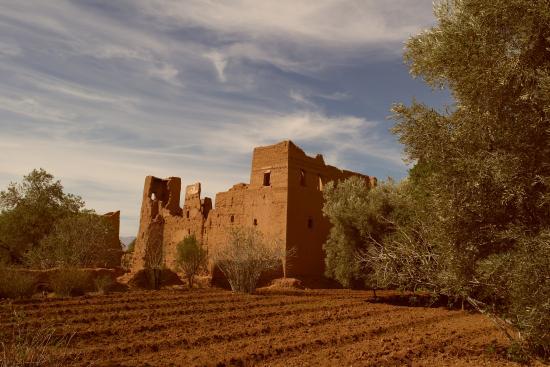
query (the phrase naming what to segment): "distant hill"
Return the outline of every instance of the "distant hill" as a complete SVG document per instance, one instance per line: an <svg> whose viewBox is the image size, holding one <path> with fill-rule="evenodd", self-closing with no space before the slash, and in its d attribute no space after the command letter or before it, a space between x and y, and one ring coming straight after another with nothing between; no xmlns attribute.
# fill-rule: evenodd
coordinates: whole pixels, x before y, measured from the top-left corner
<svg viewBox="0 0 550 367"><path fill-rule="evenodd" d="M137 237L133 236L122 236L118 238L121 239L119 240L123 243L125 250L131 242Z"/></svg>

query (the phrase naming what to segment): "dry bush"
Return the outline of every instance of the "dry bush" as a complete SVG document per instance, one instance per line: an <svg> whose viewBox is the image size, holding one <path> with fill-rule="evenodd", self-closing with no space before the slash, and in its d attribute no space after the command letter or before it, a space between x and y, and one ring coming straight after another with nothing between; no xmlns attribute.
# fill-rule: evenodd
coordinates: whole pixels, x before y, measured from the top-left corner
<svg viewBox="0 0 550 367"><path fill-rule="evenodd" d="M24 316L12 310L12 326L4 328L0 330L0 367L39 366L66 366L71 364L67 357L63 351L69 344L74 334L72 333L63 333L59 336L57 330L54 326L45 326L35 329L30 327L24 323Z"/></svg>
<svg viewBox="0 0 550 367"><path fill-rule="evenodd" d="M0 266L0 298L18 298L31 297L33 294L35 289L36 281L35 277L29 274L22 273L10 268Z"/></svg>
<svg viewBox="0 0 550 367"><path fill-rule="evenodd" d="M94 284L96 291L97 291L103 294L108 292L108 291L112 289L114 282L112 278L108 275L101 275L94 279Z"/></svg>
<svg viewBox="0 0 550 367"><path fill-rule="evenodd" d="M91 280L89 274L81 270L69 268L64 268L57 271L50 276L49 281L52 288L56 295L61 296L70 296L81 295L90 289Z"/></svg>
<svg viewBox="0 0 550 367"><path fill-rule="evenodd" d="M146 266L145 270L149 281L150 287L155 290L161 289L162 283L162 272L165 267L164 260L164 254L162 246L159 242L153 246L148 246L146 250L145 259Z"/></svg>
<svg viewBox="0 0 550 367"><path fill-rule="evenodd" d="M275 269L281 265L286 253L284 247L280 244L276 242L268 242L261 234L261 233L253 228L237 228L231 231L229 241L224 245L220 246L213 251L212 255L212 259L227 278L233 291L251 293L255 291L260 276L263 272Z"/></svg>

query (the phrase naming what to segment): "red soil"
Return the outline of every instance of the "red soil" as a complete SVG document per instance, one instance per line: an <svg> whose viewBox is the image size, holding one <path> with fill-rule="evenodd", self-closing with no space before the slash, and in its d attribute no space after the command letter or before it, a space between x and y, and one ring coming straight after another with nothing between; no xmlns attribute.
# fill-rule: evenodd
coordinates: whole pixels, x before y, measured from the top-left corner
<svg viewBox="0 0 550 367"><path fill-rule="evenodd" d="M51 299L16 302L13 306L17 312L24 315L24 326L34 328L57 324L59 333L75 333L66 352L72 361L70 365L123 366L147 365L162 366L224 365L315 366L404 366L515 366L516 364L505 359L502 352L507 346L507 341L484 316L462 311L451 311L441 308L408 307L366 302L371 292L340 290L266 290L264 294L252 295L234 294L226 290L206 289L189 291L184 290L140 291L66 299ZM13 311L6 302L0 304L0 328L6 329L14 326L10 316ZM391 293L380 292L383 296Z"/></svg>

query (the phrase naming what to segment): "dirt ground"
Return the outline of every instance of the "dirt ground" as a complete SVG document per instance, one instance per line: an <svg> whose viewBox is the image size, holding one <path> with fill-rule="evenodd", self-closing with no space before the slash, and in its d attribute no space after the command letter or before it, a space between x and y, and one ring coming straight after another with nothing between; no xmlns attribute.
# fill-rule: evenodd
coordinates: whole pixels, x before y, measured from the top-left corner
<svg viewBox="0 0 550 367"><path fill-rule="evenodd" d="M484 316L464 311L452 311L442 308L411 307L367 302L371 292L343 290L294 290L284 291L270 290L258 295L244 295L218 289L187 290L172 289L157 291L134 291L104 295L85 296L71 299L47 299L16 302L11 306L6 302L0 303L0 328L8 329L14 325L11 316L14 310L21 315L24 328L36 328L55 325L58 333L74 333L69 347L62 349L73 365L120 366L192 366L196 365L221 366L235 365L302 366L514 366L518 365L505 358L506 340ZM382 292L382 296L390 296L390 292Z"/></svg>

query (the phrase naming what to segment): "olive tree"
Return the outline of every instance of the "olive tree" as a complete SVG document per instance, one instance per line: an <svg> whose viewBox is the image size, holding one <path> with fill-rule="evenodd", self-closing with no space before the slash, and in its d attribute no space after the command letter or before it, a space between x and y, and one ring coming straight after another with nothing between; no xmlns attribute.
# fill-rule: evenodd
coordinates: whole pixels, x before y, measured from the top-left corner
<svg viewBox="0 0 550 367"><path fill-rule="evenodd" d="M550 227L550 88L550 4L547 0L444 0L436 3L435 10L437 25L407 41L405 57L413 76L420 77L434 88L448 88L457 103L445 109L430 107L417 102L395 105L393 109L397 124L393 130L404 145L408 159L421 168L414 182L425 190L433 218L432 228L438 235L432 242L444 260L437 287L448 294L465 297L482 312L491 310L517 328L525 345L545 356L550 356L550 334L547 330L549 309L548 296L550 285L548 277L548 233Z"/></svg>
<svg viewBox="0 0 550 367"><path fill-rule="evenodd" d="M85 204L79 196L65 193L60 181L54 180L54 176L42 169L35 169L25 176L21 182L17 183L13 182L4 190L0 192L0 255L6 262L19 264L23 263L26 252L39 247L42 240L53 229L56 222L66 217L80 212Z"/></svg>
<svg viewBox="0 0 550 367"><path fill-rule="evenodd" d="M40 241L39 245L28 253L26 257L29 264L33 266L42 268L63 267L84 267L107 266L113 257L120 256L121 248L113 248L110 243L112 227L103 217L93 213L87 212L68 216L56 222L51 232Z"/></svg>

